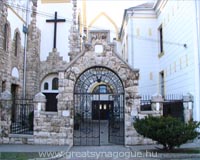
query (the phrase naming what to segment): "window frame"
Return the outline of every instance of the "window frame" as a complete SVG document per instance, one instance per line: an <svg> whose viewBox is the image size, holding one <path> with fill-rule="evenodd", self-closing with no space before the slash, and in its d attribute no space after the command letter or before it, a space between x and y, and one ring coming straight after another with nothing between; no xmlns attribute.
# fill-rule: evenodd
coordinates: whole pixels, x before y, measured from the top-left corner
<svg viewBox="0 0 200 160"><path fill-rule="evenodd" d="M49 90L49 86L48 82L45 82L43 88L45 90Z"/></svg>
<svg viewBox="0 0 200 160"><path fill-rule="evenodd" d="M19 35L20 37L18 30L15 34L15 47L14 54L17 58L18 55L19 49Z"/></svg>
<svg viewBox="0 0 200 160"><path fill-rule="evenodd" d="M159 56L158 54L159 58L163 56L164 54L164 47L163 34L163 25L161 24L158 29L158 34L159 38L158 36L159 40Z"/></svg>
<svg viewBox="0 0 200 160"><path fill-rule="evenodd" d="M54 77L52 80L52 90L58 90L58 85L59 81L58 77Z"/></svg>
<svg viewBox="0 0 200 160"><path fill-rule="evenodd" d="M9 29L8 31L9 27L8 23L5 23L4 28L4 33L3 37L4 35L3 46L4 51L8 51L8 37Z"/></svg>

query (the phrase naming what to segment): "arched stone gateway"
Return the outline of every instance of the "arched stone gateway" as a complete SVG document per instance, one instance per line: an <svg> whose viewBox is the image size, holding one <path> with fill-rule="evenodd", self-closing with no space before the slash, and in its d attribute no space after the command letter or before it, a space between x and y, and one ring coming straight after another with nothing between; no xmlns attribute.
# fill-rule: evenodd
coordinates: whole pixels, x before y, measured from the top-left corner
<svg viewBox="0 0 200 160"><path fill-rule="evenodd" d="M90 43L84 45L85 48L83 52L76 56L68 65L65 70L59 71L59 93L57 97L58 99L58 114L62 120L62 132L67 133L66 144L81 145L102 145L112 143L116 143L128 145L131 144L139 144L138 139L138 135L134 129L132 124L134 116L137 116L140 106L138 91L138 86L139 70L133 69L115 53L114 43L109 43L109 32L105 31L94 31L89 34ZM95 53L95 45L102 45L103 49L102 53ZM107 128L106 134L101 132L102 130L101 125ZM101 137L102 133L106 138ZM115 115L114 110L118 110ZM97 121L97 125L93 122ZM95 126L100 126L99 129ZM118 127L118 130L113 130ZM105 104L105 110L103 107ZM108 109L110 105L110 110Z"/></svg>
<svg viewBox="0 0 200 160"><path fill-rule="evenodd" d="M75 84L74 93L74 145L105 145L114 143L115 144L124 144L124 88L120 78L119 78L117 74L112 71L108 68L99 66L95 66L84 71L78 78Z"/></svg>
<svg viewBox="0 0 200 160"><path fill-rule="evenodd" d="M76 52L77 54L70 63L63 65L64 69L62 67L58 72L58 80L57 111L55 112L46 112L45 108L46 100L45 95L41 93L37 94L34 99L34 144L41 144L66 145L97 145L120 144L128 145L139 144L146 144L151 142L138 135L133 126L133 122L134 118L140 116L140 98L138 95L138 88L139 70L131 68L115 51L115 45L109 42L109 31L90 31L89 42L83 44L84 46L83 52L79 53L77 48L71 48L71 53ZM102 45L102 50L95 51L95 45ZM48 90L49 85L47 80L43 85L44 89ZM71 43L75 43L72 38Z"/></svg>

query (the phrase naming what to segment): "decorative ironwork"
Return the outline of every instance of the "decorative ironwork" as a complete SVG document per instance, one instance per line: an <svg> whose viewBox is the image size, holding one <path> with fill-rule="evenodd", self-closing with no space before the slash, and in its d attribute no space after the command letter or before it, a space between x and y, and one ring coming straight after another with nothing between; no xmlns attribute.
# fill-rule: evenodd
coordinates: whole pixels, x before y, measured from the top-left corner
<svg viewBox="0 0 200 160"><path fill-rule="evenodd" d="M79 76L76 82L74 90L74 136L74 145L106 145L111 143L120 144L124 144L124 90L123 85L120 79L116 73L105 67L97 66L98 67L93 67L87 70Z"/></svg>

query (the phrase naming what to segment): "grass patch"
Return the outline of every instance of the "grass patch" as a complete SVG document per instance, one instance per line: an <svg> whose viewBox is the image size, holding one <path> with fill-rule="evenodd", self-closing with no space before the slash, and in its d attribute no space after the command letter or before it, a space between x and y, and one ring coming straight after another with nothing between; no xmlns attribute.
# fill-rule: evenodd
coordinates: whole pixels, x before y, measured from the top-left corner
<svg viewBox="0 0 200 160"><path fill-rule="evenodd" d="M4 152L0 153L0 160L27 160L32 158L36 158L38 157L38 153L28 153L14 152Z"/></svg>

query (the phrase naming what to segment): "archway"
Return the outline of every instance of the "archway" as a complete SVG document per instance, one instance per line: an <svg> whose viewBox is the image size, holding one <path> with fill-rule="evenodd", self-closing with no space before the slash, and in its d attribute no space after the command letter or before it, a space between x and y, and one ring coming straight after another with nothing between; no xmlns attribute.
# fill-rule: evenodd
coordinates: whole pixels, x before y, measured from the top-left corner
<svg viewBox="0 0 200 160"><path fill-rule="evenodd" d="M121 80L117 74L108 68L100 66L96 66L86 70L80 75L76 81L74 89L74 145L97 145L120 144L124 144L124 89L123 84Z"/></svg>

